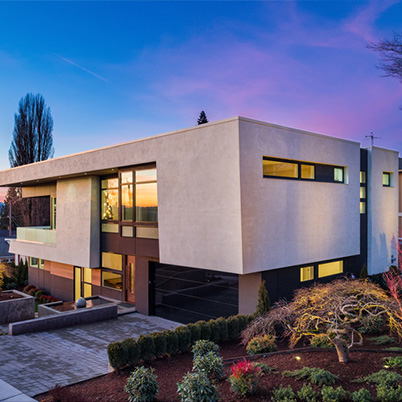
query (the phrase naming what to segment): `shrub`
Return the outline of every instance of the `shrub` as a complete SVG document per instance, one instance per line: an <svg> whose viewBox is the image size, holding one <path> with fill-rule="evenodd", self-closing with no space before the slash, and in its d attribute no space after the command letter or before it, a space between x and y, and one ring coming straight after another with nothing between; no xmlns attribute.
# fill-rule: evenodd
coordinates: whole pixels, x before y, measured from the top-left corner
<svg viewBox="0 0 402 402"><path fill-rule="evenodd" d="M246 347L247 353L251 355L255 355L263 353L275 351L277 347L275 343L275 337L267 334L262 336L257 336L251 339L247 345Z"/></svg>
<svg viewBox="0 0 402 402"><path fill-rule="evenodd" d="M270 400L277 402L296 402L296 396L291 386L286 387L280 386L280 388L276 389L273 390L273 396Z"/></svg>
<svg viewBox="0 0 402 402"><path fill-rule="evenodd" d="M396 386L398 382L402 381L402 376L394 372L383 369L379 371L371 374L363 378L355 380L355 382L365 382L373 384L384 384L388 386Z"/></svg>
<svg viewBox="0 0 402 402"><path fill-rule="evenodd" d="M239 323L235 315L227 319L228 339L230 340L234 340L238 338L240 334L239 325Z"/></svg>
<svg viewBox="0 0 402 402"><path fill-rule="evenodd" d="M353 402L371 402L374 400L373 399L369 391L366 389L361 388L359 390L352 393L351 393L350 397Z"/></svg>
<svg viewBox="0 0 402 402"><path fill-rule="evenodd" d="M181 383L177 383L177 388L180 399L183 402L214 402L219 400L219 396L217 388L208 378L205 373L201 372L191 373L188 372L183 378Z"/></svg>
<svg viewBox="0 0 402 402"><path fill-rule="evenodd" d="M155 356L155 344L153 338L149 336L142 335L138 337L137 342L139 344L141 352L140 356L144 361L148 362L152 360Z"/></svg>
<svg viewBox="0 0 402 402"><path fill-rule="evenodd" d="M26 293L27 293L32 289L37 288L35 287L37 286L30 284L28 285L23 288L23 292Z"/></svg>
<svg viewBox="0 0 402 402"><path fill-rule="evenodd" d="M191 344L193 344L197 341L201 339L201 328L199 324L197 323L193 324L188 324L187 327L190 331L191 335Z"/></svg>
<svg viewBox="0 0 402 402"><path fill-rule="evenodd" d="M28 295L33 296L35 296L35 293L40 290L39 288L35 287L33 288L32 288L28 291Z"/></svg>
<svg viewBox="0 0 402 402"><path fill-rule="evenodd" d="M328 337L327 335L323 334L318 334L310 339L310 345L313 347L330 348L334 347L334 345Z"/></svg>
<svg viewBox="0 0 402 402"><path fill-rule="evenodd" d="M107 349L109 361L110 365L119 372L119 370L127 364L127 350L125 346L120 342L115 342L117 343L112 343L108 345Z"/></svg>
<svg viewBox="0 0 402 402"><path fill-rule="evenodd" d="M379 384L377 387L377 399L382 402L393 402L402 401L402 386L392 387L385 384Z"/></svg>
<svg viewBox="0 0 402 402"><path fill-rule="evenodd" d="M142 366L135 369L127 380L127 383L124 389L129 395L128 400L130 402L147 402L154 401L158 392L158 385L156 379L156 377L153 373L154 370Z"/></svg>
<svg viewBox="0 0 402 402"><path fill-rule="evenodd" d="M318 402L319 398L319 393L314 391L311 385L303 384L302 388L297 393L298 398L303 402Z"/></svg>
<svg viewBox="0 0 402 402"><path fill-rule="evenodd" d="M270 300L269 298L267 289L265 285L265 280L263 280L260 284L260 286L258 292L258 301L255 314L257 316L262 316L266 314L270 309Z"/></svg>
<svg viewBox="0 0 402 402"><path fill-rule="evenodd" d="M238 394L243 396L248 395L255 393L259 383L259 379L262 373L260 368L254 365L247 360L243 360L234 364L231 368L232 373L228 380L231 385L231 389Z"/></svg>
<svg viewBox="0 0 402 402"><path fill-rule="evenodd" d="M234 317L238 320L239 334L239 336L241 332L247 328L249 322L252 318L252 316L251 316L239 314L235 316Z"/></svg>
<svg viewBox="0 0 402 402"><path fill-rule="evenodd" d="M218 345L210 341L204 340L198 340L193 346L191 350L194 355L194 359L199 356L205 355L210 352L212 352L219 356L219 351L220 349Z"/></svg>
<svg viewBox="0 0 402 402"><path fill-rule="evenodd" d="M219 323L216 322L216 320L210 320L206 323L209 325L210 329L210 339L211 341L216 343L220 341L220 328Z"/></svg>
<svg viewBox="0 0 402 402"><path fill-rule="evenodd" d="M219 332L220 340L223 341L229 340L228 339L228 330L227 321L225 318L221 317L216 320L219 326Z"/></svg>
<svg viewBox="0 0 402 402"><path fill-rule="evenodd" d="M207 322L205 321L199 321L195 324L198 324L200 328L200 339L209 340L210 340L211 333L211 329Z"/></svg>
<svg viewBox="0 0 402 402"><path fill-rule="evenodd" d="M174 332L176 333L178 341L178 349L182 352L186 352L190 349L191 343L191 331L185 326L181 326L177 328L176 328Z"/></svg>
<svg viewBox="0 0 402 402"><path fill-rule="evenodd" d="M137 341L132 338L127 338L121 342L123 349L125 348L126 350L127 355L126 360L127 358L126 363L132 366L134 366L138 364L141 357L141 349L140 345Z"/></svg>
<svg viewBox="0 0 402 402"><path fill-rule="evenodd" d="M348 400L349 392L345 390L340 386L335 389L331 386L324 386L322 389L321 393L323 402L339 402L346 401Z"/></svg>
<svg viewBox="0 0 402 402"><path fill-rule="evenodd" d="M394 357L387 357L383 359L385 365L389 366L390 367L396 367L400 369L402 369L402 356L398 356Z"/></svg>
<svg viewBox="0 0 402 402"><path fill-rule="evenodd" d="M209 379L213 378L219 381L224 377L224 370L223 359L212 351L205 354L194 356L193 365L193 371L198 372L204 372Z"/></svg>
<svg viewBox="0 0 402 402"><path fill-rule="evenodd" d="M41 296L46 295L48 295L46 294L48 293L43 290L39 290L37 291L36 291L35 295L34 295L36 299L38 299L39 300Z"/></svg>
<svg viewBox="0 0 402 402"><path fill-rule="evenodd" d="M166 353L170 355L176 354L178 351L178 339L177 335L174 331L168 330L162 332L166 335Z"/></svg>
<svg viewBox="0 0 402 402"><path fill-rule="evenodd" d="M402 347L388 347L390 348L385 348L384 351L397 352L402 352Z"/></svg>
<svg viewBox="0 0 402 402"><path fill-rule="evenodd" d="M335 383L339 378L339 377L323 369L306 367L299 370L289 371L283 371L282 375L286 377L293 377L299 380L309 380L312 384L320 386L327 385L331 385Z"/></svg>
<svg viewBox="0 0 402 402"><path fill-rule="evenodd" d="M154 341L155 347L155 356L158 357L162 357L166 354L167 346L166 334L163 332L155 332L150 334Z"/></svg>
<svg viewBox="0 0 402 402"><path fill-rule="evenodd" d="M394 338L387 335L381 335L383 336L373 337L368 339L379 346L388 344L395 343L396 341Z"/></svg>
<svg viewBox="0 0 402 402"><path fill-rule="evenodd" d="M362 326L358 329L360 333L365 334L376 334L381 333L382 329L384 325L384 321L383 317L379 316L374 316L368 315L368 316L362 318Z"/></svg>
<svg viewBox="0 0 402 402"><path fill-rule="evenodd" d="M259 367L260 368L262 373L266 374L277 371L276 370L276 369L271 367L266 364L259 362L255 362L254 365L255 367Z"/></svg>

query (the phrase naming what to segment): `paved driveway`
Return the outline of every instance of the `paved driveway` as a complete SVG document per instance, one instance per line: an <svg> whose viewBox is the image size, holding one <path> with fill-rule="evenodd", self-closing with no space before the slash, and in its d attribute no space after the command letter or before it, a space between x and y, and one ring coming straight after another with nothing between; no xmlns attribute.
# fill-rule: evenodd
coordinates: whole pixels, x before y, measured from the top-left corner
<svg viewBox="0 0 402 402"><path fill-rule="evenodd" d="M157 317L151 316L145 316L138 313L133 313L120 316L116 319L102 322L43 332L14 336L5 335L0 337L0 378L29 396L33 396L49 390L57 384L63 386L104 374L108 373L108 361L106 348L109 343L122 340L128 337L136 337L156 331L175 328L180 324ZM0 328L7 331L7 327Z"/></svg>

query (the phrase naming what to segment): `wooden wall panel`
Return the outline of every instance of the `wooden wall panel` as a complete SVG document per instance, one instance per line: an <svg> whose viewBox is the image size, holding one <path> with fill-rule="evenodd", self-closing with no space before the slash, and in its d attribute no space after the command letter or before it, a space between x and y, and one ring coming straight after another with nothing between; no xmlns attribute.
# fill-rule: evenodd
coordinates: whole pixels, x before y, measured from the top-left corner
<svg viewBox="0 0 402 402"><path fill-rule="evenodd" d="M74 278L74 272L73 267L74 266L65 264L54 262L49 262L50 264L50 270L52 275L54 275L68 279L73 280Z"/></svg>

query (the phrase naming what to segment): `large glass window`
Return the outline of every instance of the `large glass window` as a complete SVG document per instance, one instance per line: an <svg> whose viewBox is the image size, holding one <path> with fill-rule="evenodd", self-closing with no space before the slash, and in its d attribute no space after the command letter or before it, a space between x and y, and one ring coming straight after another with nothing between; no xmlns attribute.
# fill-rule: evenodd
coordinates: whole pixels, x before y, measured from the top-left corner
<svg viewBox="0 0 402 402"><path fill-rule="evenodd" d="M118 290L122 290L123 288L123 282L122 275L120 274L102 270L102 286L112 288Z"/></svg>
<svg viewBox="0 0 402 402"><path fill-rule="evenodd" d="M104 268L108 268L121 271L122 269L122 255L120 254L110 253L106 252L102 252L102 267Z"/></svg>
<svg viewBox="0 0 402 402"><path fill-rule="evenodd" d="M122 209L121 220L124 221L133 221L133 172L132 171L128 172L121 172L121 205Z"/></svg>
<svg viewBox="0 0 402 402"><path fill-rule="evenodd" d="M119 220L118 213L118 178L109 178L101 181L102 190L101 203L101 212L103 220Z"/></svg>
<svg viewBox="0 0 402 402"><path fill-rule="evenodd" d="M335 261L318 265L318 274L319 278L320 278L341 273L343 272L343 260L339 260L341 261Z"/></svg>
<svg viewBox="0 0 402 402"><path fill-rule="evenodd" d="M145 170L137 170L135 173L136 186L135 190L136 216L136 222L158 222L158 212L157 208L158 204L157 197L156 169L147 169Z"/></svg>

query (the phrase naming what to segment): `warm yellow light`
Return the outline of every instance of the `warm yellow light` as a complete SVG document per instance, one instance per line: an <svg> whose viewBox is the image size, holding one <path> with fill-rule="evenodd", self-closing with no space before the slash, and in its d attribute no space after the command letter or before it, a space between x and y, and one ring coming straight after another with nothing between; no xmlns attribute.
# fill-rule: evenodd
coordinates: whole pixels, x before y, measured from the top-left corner
<svg viewBox="0 0 402 402"><path fill-rule="evenodd" d="M295 359L299 361L300 359L301 361L301 357L299 356L295 356Z"/></svg>
<svg viewBox="0 0 402 402"><path fill-rule="evenodd" d="M384 368L388 369L390 367L388 365L384 365Z"/></svg>

